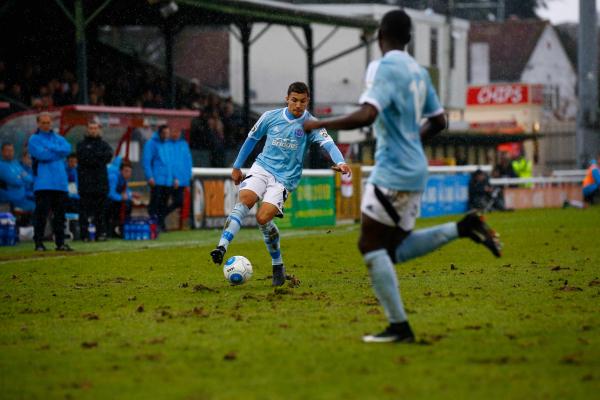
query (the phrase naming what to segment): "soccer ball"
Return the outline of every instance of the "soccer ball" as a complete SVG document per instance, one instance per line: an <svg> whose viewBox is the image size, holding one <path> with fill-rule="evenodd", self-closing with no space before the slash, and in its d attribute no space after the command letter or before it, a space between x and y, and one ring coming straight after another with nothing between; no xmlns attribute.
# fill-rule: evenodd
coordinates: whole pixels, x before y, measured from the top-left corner
<svg viewBox="0 0 600 400"><path fill-rule="evenodd" d="M253 272L252 266L249 260L242 256L233 256L228 259L225 263L223 269L224 275L227 281L234 285L240 285L244 283L249 280L252 276Z"/></svg>

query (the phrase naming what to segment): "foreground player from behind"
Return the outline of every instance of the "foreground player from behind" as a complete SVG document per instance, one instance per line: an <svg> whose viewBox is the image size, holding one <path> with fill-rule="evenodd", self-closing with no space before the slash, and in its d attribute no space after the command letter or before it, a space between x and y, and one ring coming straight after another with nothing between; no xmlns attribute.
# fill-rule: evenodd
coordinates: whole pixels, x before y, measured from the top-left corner
<svg viewBox="0 0 600 400"><path fill-rule="evenodd" d="M210 253L214 264L221 264L229 244L239 230L250 209L261 199L262 203L256 214L256 218L272 260L273 271L272 284L279 287L285 283L285 270L281 254L278 228L272 220L276 216L282 217L284 203L290 192L296 188L301 177L305 151L309 143L317 143L327 151L335 164L335 169L349 174L350 170L334 142L324 129L315 132L305 133L302 124L309 119L313 118L306 109L310 100L309 88L303 82L295 82L289 86L286 99L287 107L265 112L251 130L234 163L231 176L236 185L240 184L239 200L226 221L222 235L217 247ZM267 136L263 151L259 155L244 179L240 169L260 139Z"/></svg>
<svg viewBox="0 0 600 400"><path fill-rule="evenodd" d="M419 210L421 194L425 187L427 176L427 160L421 143L446 128L446 119L428 74L404 49L410 39L411 23L410 17L403 10L394 10L384 15L377 38L384 57L370 64L366 76L366 91L360 99L361 108L354 113L337 118L319 121L308 121L303 125L306 131L325 128L334 129L354 129L375 123L377 142L375 157L376 164L364 191L361 207L362 216L361 233L358 245L369 271L373 289L386 314L390 324L382 333L363 337L364 342L414 342L414 337L404 309L393 264L406 261L426 254L458 237L467 237L486 246L495 256L500 257L500 244L495 233L485 224L480 214L470 213L457 223L449 223L414 231L415 220ZM422 116L428 120L421 126Z"/></svg>

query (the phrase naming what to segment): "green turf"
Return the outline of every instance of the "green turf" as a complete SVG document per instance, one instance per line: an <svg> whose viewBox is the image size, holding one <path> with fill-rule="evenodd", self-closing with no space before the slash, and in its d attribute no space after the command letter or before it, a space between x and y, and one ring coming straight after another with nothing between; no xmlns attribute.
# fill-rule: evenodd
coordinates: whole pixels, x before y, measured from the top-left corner
<svg viewBox="0 0 600 400"><path fill-rule="evenodd" d="M28 244L0 249L0 359L0 398L253 399L389 399L406 398L551 399L594 398L600 391L600 209L567 209L491 214L488 219L505 241L505 257L496 260L482 247L461 239L428 256L397 267L404 299L419 345L365 345L359 337L385 327L385 319L373 296L364 267L355 245L359 229L355 226L283 232L283 251L289 272L301 279L300 287L270 288L270 262L257 230L244 230L230 249L230 254L244 254L254 263L255 275L246 286L228 287L220 269L209 263L207 255L220 232L181 232L164 235L158 242L109 242L105 244L74 244L81 254L40 258ZM435 224L447 219L420 220L419 226Z"/></svg>

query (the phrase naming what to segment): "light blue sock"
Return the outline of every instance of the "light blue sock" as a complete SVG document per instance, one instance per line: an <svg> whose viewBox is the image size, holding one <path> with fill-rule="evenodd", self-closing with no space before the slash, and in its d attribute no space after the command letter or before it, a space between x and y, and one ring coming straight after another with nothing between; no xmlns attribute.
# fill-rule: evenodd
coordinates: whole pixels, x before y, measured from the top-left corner
<svg viewBox="0 0 600 400"><path fill-rule="evenodd" d="M271 256L273 265L283 264L282 256L280 249L280 240L279 231L277 227L273 221L269 221L268 223L263 225L258 225L261 231L268 251Z"/></svg>
<svg viewBox="0 0 600 400"><path fill-rule="evenodd" d="M363 256L364 260L368 267L372 285L375 294L381 304L390 323L406 322L407 318L400 294L396 273L390 257L385 249L381 249L367 253Z"/></svg>
<svg viewBox="0 0 600 400"><path fill-rule="evenodd" d="M404 262L417 257L427 254L459 237L456 223L445 223L447 224L438 225L430 228L413 231L396 249L396 262Z"/></svg>
<svg viewBox="0 0 600 400"><path fill-rule="evenodd" d="M237 203L234 207L232 211L226 221L218 246L222 246L227 249L228 246L240 229L243 221L249 211L248 207L241 203Z"/></svg>

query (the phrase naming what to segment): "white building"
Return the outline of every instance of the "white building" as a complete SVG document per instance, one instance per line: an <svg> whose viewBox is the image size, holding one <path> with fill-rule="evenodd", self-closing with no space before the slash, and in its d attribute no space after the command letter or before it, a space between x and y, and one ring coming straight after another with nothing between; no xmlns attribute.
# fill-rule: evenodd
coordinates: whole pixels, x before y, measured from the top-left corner
<svg viewBox="0 0 600 400"><path fill-rule="evenodd" d="M528 20L510 20L503 22L482 22L472 23L469 34L470 58L470 92L486 92L499 94L491 96L493 101L484 102L478 101L474 96L469 96L465 118L471 125L504 126L511 123L526 133L540 132L543 136L536 142L529 141L525 148L528 156L538 164L538 172L547 172L553 169L570 168L576 166L575 123L577 111L576 72L553 26L548 21ZM530 100L511 101L501 98L508 88L539 88L541 96L531 97L536 92L531 90Z"/></svg>
<svg viewBox="0 0 600 400"><path fill-rule="evenodd" d="M465 96L467 85L467 46L469 22L453 18L451 30L444 16L421 11L406 10L413 20L413 39L408 49L420 64L430 68L433 81L437 82L439 97L448 110L463 110L465 106ZM292 81L307 81L307 64L305 52L289 30L294 32L298 40L303 42L304 36L302 29L273 25L252 45L250 53L250 80L253 109L259 111L282 106L287 87ZM315 69L315 110L318 115L339 114L354 108L363 89L364 72L369 61L382 56L375 39L368 48L364 47ZM362 31L358 29L340 28L317 24L312 24L315 49L315 64L361 43ZM307 10L343 16L366 17L379 21L385 13L396 8L391 6L367 4L312 4L296 6ZM230 39L230 89L235 102L241 102L243 95L242 70L242 48L232 33ZM253 36L262 31L266 24L254 24ZM451 54L451 40L453 50Z"/></svg>

